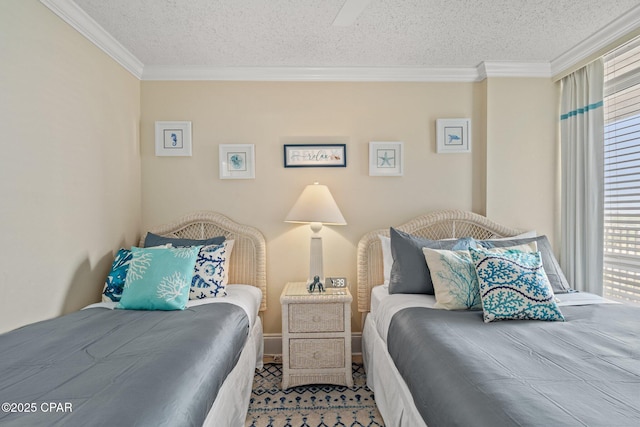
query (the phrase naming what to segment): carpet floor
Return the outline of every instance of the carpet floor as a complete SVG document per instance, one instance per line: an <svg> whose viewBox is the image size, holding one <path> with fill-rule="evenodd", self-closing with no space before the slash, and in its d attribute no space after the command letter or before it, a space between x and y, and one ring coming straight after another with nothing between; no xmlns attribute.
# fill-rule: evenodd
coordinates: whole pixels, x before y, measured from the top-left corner
<svg viewBox="0 0 640 427"><path fill-rule="evenodd" d="M350 388L344 386L324 385L313 385L292 387L285 391L281 390L282 364L267 363L261 372L256 373L245 427L326 427L385 426L375 404L373 392L366 387L366 377L362 364L353 363L354 386Z"/></svg>

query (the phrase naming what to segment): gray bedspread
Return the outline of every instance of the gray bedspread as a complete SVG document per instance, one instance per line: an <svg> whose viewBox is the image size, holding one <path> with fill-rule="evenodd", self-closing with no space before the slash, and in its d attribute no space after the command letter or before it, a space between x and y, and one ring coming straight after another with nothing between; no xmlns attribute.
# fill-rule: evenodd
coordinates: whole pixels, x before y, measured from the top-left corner
<svg viewBox="0 0 640 427"><path fill-rule="evenodd" d="M201 426L223 382L236 363L249 333L248 317L242 308L227 302L197 306L181 311L140 311L91 308L54 319L30 325L0 336L0 402L3 406L0 416L0 426ZM14 404L11 409L5 403ZM18 412L6 412L7 408Z"/></svg>
<svg viewBox="0 0 640 427"><path fill-rule="evenodd" d="M388 342L389 352L411 392L418 410L429 427L468 426L480 427L535 426L640 426L640 307L601 305L561 307L567 322L519 321L506 321L484 324L481 312L458 312L421 308L407 308L395 314L389 327Z"/></svg>

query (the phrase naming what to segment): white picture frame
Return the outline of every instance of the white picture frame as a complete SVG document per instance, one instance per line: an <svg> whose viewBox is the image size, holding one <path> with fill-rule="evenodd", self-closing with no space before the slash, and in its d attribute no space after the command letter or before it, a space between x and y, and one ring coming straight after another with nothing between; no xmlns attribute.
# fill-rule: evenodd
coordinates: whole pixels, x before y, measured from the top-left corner
<svg viewBox="0 0 640 427"><path fill-rule="evenodd" d="M255 144L219 144L219 179L255 179Z"/></svg>
<svg viewBox="0 0 640 427"><path fill-rule="evenodd" d="M451 119L437 119L436 124L436 137L437 145L436 147L437 153L467 153L471 152L471 120L468 118L453 118Z"/></svg>
<svg viewBox="0 0 640 427"><path fill-rule="evenodd" d="M155 121L155 156L192 156L192 130L190 121Z"/></svg>
<svg viewBox="0 0 640 427"><path fill-rule="evenodd" d="M397 141L373 141L369 143L369 176L402 176L404 172L403 142Z"/></svg>

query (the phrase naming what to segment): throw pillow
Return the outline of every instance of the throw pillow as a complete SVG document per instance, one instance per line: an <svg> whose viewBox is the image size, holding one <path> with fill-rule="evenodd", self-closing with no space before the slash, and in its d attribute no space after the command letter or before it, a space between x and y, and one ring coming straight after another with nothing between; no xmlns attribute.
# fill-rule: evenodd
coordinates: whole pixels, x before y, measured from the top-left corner
<svg viewBox="0 0 640 427"><path fill-rule="evenodd" d="M122 248L118 250L118 251L115 257L110 271L106 279L102 295L102 302L116 302L120 301L125 281L132 255L130 250Z"/></svg>
<svg viewBox="0 0 640 427"><path fill-rule="evenodd" d="M482 303L484 321L488 323L496 320L519 319L557 321L564 321L564 317L557 306L552 288L543 268L541 252L529 253L519 252L497 253L469 248L477 275Z"/></svg>
<svg viewBox="0 0 640 427"><path fill-rule="evenodd" d="M195 263L195 267L191 283L189 295L189 299L197 299L223 297L227 295L226 290L226 286L228 282L228 273L229 261L234 242L234 240L228 240L220 245L212 245L204 246L200 249Z"/></svg>
<svg viewBox="0 0 640 427"><path fill-rule="evenodd" d="M102 302L119 302L121 297L122 291L125 284L126 277L131 259L131 251L128 249L121 248L116 254L110 271L106 279L102 295ZM168 244L154 247L152 248L164 248L171 247L171 245Z"/></svg>
<svg viewBox="0 0 640 427"><path fill-rule="evenodd" d="M478 241L478 246L486 248L513 246L535 242L537 243L538 249L542 255L542 260L544 269L554 292L555 293L565 293L573 291L566 278L557 260L554 255L551 245L547 237L543 235L538 237L521 239L515 238L507 240L490 240Z"/></svg>
<svg viewBox="0 0 640 427"><path fill-rule="evenodd" d="M467 250L461 251L436 250L427 248L423 248L424 255L431 275L436 301L434 308L453 310L463 310L467 309L478 310L482 309L477 278L470 254Z"/></svg>
<svg viewBox="0 0 640 427"><path fill-rule="evenodd" d="M194 246L185 248L131 248L132 255L121 298L117 307L123 309L150 310L181 310L185 308L193 275L196 259L201 246Z"/></svg>

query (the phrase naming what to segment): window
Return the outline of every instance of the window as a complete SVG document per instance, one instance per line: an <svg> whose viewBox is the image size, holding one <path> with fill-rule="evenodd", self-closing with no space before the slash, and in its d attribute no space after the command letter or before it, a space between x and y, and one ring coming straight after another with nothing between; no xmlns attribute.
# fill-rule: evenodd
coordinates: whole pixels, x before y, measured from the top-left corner
<svg viewBox="0 0 640 427"><path fill-rule="evenodd" d="M605 171L604 196L604 296L640 304L640 36L614 50L604 57L605 74L604 113L605 117L604 154Z"/></svg>

